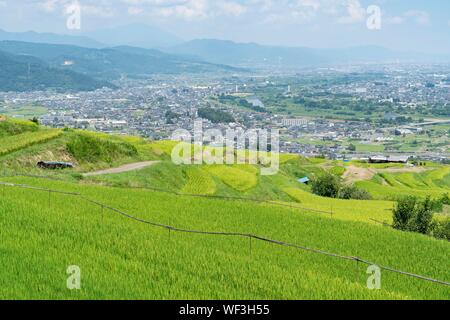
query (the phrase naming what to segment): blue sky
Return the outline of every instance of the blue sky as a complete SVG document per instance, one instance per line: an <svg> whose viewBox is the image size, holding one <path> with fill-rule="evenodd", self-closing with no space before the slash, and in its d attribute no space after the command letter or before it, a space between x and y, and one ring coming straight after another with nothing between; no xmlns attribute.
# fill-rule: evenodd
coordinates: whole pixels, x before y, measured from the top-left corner
<svg viewBox="0 0 450 320"><path fill-rule="evenodd" d="M78 0L81 6L82 26L81 32L88 32L95 29L122 25L139 22L153 25L173 33L186 40L197 38L217 38L237 41L289 46L326 47L343 47L365 45L378 45L396 49L433 52L450 52L450 1L446 0L214 0ZM0 0L0 28L10 31L25 31L30 30L63 33L71 33L65 28L67 16L65 9L73 0ZM365 24L368 18L367 9L370 5L377 5L382 11L380 30L369 30Z"/></svg>

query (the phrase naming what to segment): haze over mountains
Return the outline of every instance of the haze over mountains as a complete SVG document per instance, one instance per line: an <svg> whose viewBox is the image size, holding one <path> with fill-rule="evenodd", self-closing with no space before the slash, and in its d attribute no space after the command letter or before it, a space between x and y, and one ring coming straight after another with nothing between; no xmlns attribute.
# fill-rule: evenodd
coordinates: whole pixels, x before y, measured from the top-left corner
<svg viewBox="0 0 450 320"><path fill-rule="evenodd" d="M91 32L85 33L85 35L109 46L129 46L149 49L162 48L166 48L181 44L184 40L170 33L155 27L142 24L134 24L125 26L99 30Z"/></svg>
<svg viewBox="0 0 450 320"><path fill-rule="evenodd" d="M78 90L93 90L102 85L113 86L108 82L123 77L140 78L157 74L240 72L250 69L284 69L293 70L297 68L371 62L403 61L428 62L450 61L450 56L427 55L410 52L399 52L380 47L371 46L337 49L319 49L300 47L282 47L261 45L254 43L237 43L230 41L207 39L184 42L180 38L158 29L144 25L132 25L92 32L87 36L29 32L23 33L0 31L0 58L0 64L4 66L8 65L7 72L17 86L0 84L0 90L35 90L40 85L28 74L24 79L24 69L28 70L28 59L36 58L31 64L36 70L40 70L45 74L54 78L53 82L47 83L48 87ZM82 78L86 85L77 84ZM58 87L58 79L65 79ZM7 79L5 71L2 78Z"/></svg>
<svg viewBox="0 0 450 320"><path fill-rule="evenodd" d="M258 67L283 67L287 68L338 64L399 61L404 62L425 62L450 61L450 55L442 55L424 54L416 52L402 52L376 46L363 46L347 48L340 48L320 49L301 47L282 47L261 45L254 43L236 43L231 41L227 41L212 39L203 39L190 41L168 49L169 52L186 55L196 56L204 60L214 63L226 64L235 66Z"/></svg>
<svg viewBox="0 0 450 320"><path fill-rule="evenodd" d="M72 34L41 33L32 31L24 32L9 32L0 29L0 41L8 40L13 41L54 44L71 45L92 48L101 48L119 46L128 46L139 47L148 49L159 48L166 48L181 44L185 41L172 34L158 28L142 24L134 24L118 27L101 29L89 32Z"/></svg>
<svg viewBox="0 0 450 320"><path fill-rule="evenodd" d="M64 45L71 45L92 48L101 48L107 46L91 38L84 36L63 35L52 33L40 33L32 31L24 32L9 32L0 29L0 41L15 41L37 43L59 44Z"/></svg>
<svg viewBox="0 0 450 320"><path fill-rule="evenodd" d="M154 49L148 49L126 46L108 47L88 38L68 35L42 34L32 32L22 33L13 33L1 32L1 39L20 39L28 41L0 41L0 64L2 72L0 76L0 91L21 91L45 89L72 90L95 90L102 86L115 87L109 82L124 77L137 78L146 77L156 74L203 73L220 72L234 72L240 69L223 65L219 65L203 61L197 58L179 56ZM46 79L39 83L39 73Z"/></svg>

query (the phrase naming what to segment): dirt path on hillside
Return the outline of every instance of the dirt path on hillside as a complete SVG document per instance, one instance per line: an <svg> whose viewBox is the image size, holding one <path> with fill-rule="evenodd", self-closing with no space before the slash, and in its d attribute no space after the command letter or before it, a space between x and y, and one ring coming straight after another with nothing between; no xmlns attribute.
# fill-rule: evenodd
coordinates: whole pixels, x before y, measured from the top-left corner
<svg viewBox="0 0 450 320"><path fill-rule="evenodd" d="M358 181L371 180L373 177L377 172L373 169L365 168L354 166L349 166L344 168L347 169L343 175L344 182L345 181L351 183Z"/></svg>
<svg viewBox="0 0 450 320"><path fill-rule="evenodd" d="M124 165L116 168L101 170L84 174L84 176L95 176L109 174L114 174L126 172L130 171L139 170L153 165L160 162L161 161L149 161L145 162L141 162Z"/></svg>

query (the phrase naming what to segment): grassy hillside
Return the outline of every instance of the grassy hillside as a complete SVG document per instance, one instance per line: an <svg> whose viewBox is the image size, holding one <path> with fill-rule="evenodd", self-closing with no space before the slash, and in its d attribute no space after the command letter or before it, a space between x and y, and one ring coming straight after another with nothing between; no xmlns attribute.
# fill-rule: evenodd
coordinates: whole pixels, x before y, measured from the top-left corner
<svg viewBox="0 0 450 320"><path fill-rule="evenodd" d="M450 193L450 166L439 165L435 164L428 164L421 172L395 172L398 170L380 170L372 179L364 181L359 181L356 183L358 186L367 190L376 198L381 199L394 199L397 197L411 195L422 197L429 195L433 197L437 197L445 193Z"/></svg>
<svg viewBox="0 0 450 320"><path fill-rule="evenodd" d="M1 245L0 298L94 298L202 299L219 298L244 299L393 299L427 298L446 299L450 293L449 288L386 272L382 274L383 288L379 291L370 291L365 286L366 281L365 266L353 262L253 241L251 251L247 239L171 233L129 220L76 198L54 194L48 200L48 194L40 191L5 188L0 201L2 240ZM335 220L293 209L241 202L183 197L152 191L111 188L30 178L8 178L10 182L78 192L134 214L140 218L197 230L247 232L341 254L360 257L407 271L449 280L448 265L450 248L449 243L414 234L402 233L391 229L363 223ZM82 271L82 291L72 292L65 288L67 265L79 265Z"/></svg>
<svg viewBox="0 0 450 320"><path fill-rule="evenodd" d="M373 223L372 219L391 222L392 200L403 195L433 196L438 197L450 191L450 166L429 164L419 172L394 170L411 170L398 165L369 165L355 162L349 165L322 159L308 159L286 154L280 155L280 172L274 176L261 176L258 166L250 165L176 166L169 158L175 142L151 142L135 137L121 137L83 131L63 130L50 130L25 121L9 120L0 122L0 134L2 142L0 149L0 170L12 174L22 173L38 175L55 175L65 180L81 179L86 183L123 187L160 189L182 194L208 195L232 197L241 197L290 203L306 209L325 211L339 218L369 222ZM355 183L358 187L368 190L373 197L379 201L358 201L326 199L312 195L309 187L299 183L297 179L306 176L312 178L326 171L346 179L346 173L356 167L371 173L364 178L364 171ZM85 172L119 166L123 164L150 160L156 160L160 162L149 167L136 171L97 176L84 177L80 175ZM75 169L53 172L38 169L35 163L42 161L67 161L75 163ZM245 154L239 151L238 157Z"/></svg>
<svg viewBox="0 0 450 320"><path fill-rule="evenodd" d="M74 192L126 212L138 218L175 227L202 231L247 233L347 256L355 256L386 266L450 282L449 264L450 243L425 236L398 231L375 223L372 219L391 222L393 202L385 200L366 201L329 199L313 195L308 187L297 182L298 177L317 175L325 171L344 177L350 167L336 162L319 159L307 159L292 155L282 155L280 171L276 176L261 176L257 165L216 166L176 166L169 159L174 142L151 142L135 137L120 137L83 131L47 129L28 122L0 118L0 181L69 192ZM449 299L449 287L382 271L382 290L371 291L366 288L366 266L355 262L242 238L169 232L125 217L77 197L42 191L0 185L0 227L2 239L0 247L0 298L104 299L114 298L143 299ZM389 192L419 190L424 194L449 190L448 167L428 164L429 169L421 172L373 172L372 180L357 181L379 199L386 199ZM156 159L156 164L140 170L97 176L82 176L85 172ZM66 270L69 265L79 265L82 273L82 291L66 290ZM37 168L36 163L41 160L74 162L76 168L62 171L47 171ZM369 169L380 170L393 169L379 166ZM390 184L376 177L382 174Z"/></svg>

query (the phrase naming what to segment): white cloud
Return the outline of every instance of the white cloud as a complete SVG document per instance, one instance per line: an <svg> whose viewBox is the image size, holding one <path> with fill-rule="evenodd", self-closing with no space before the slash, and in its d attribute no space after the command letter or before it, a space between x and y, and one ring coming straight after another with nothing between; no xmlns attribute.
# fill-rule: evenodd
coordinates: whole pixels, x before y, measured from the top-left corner
<svg viewBox="0 0 450 320"><path fill-rule="evenodd" d="M157 19L180 19L188 21L193 21L209 19L215 19L226 16L230 17L254 19L263 23L302 24L309 23L315 20L334 22L342 24L351 24L364 22L367 16L366 8L362 5L361 0L78 0L82 6L82 14L106 18L116 17L125 14L132 16L143 15ZM423 25L430 23L430 16L426 11L411 10L404 13L385 17L386 23L399 25L408 21ZM38 5L41 11L61 13L66 5L77 0L34 0L34 6ZM0 0L0 8L3 3L11 0Z"/></svg>
<svg viewBox="0 0 450 320"><path fill-rule="evenodd" d="M46 12L54 12L59 4L60 4L60 1L58 0L45 0L47 1L42 1L38 3L38 7L42 10Z"/></svg>
<svg viewBox="0 0 450 320"><path fill-rule="evenodd" d="M59 13L65 16L67 7L75 4L79 4L81 8L81 14L107 18L116 16L115 6L110 1L104 0L41 0L35 4L42 11L49 13Z"/></svg>
<svg viewBox="0 0 450 320"><path fill-rule="evenodd" d="M321 4L319 0L298 0L297 4L300 6L313 9L315 11L317 11L321 6Z"/></svg>
<svg viewBox="0 0 450 320"><path fill-rule="evenodd" d="M390 17L387 18L386 21L389 24L395 24L397 25L407 23L408 21L416 23L420 25L426 25L430 23L430 15L426 12L424 11L412 10L404 13L402 15Z"/></svg>
<svg viewBox="0 0 450 320"><path fill-rule="evenodd" d="M362 6L359 0L348 0L347 3L347 15L345 16L340 17L338 20L339 23L348 24L358 22L360 22L364 20L366 16L366 11Z"/></svg>
<svg viewBox="0 0 450 320"><path fill-rule="evenodd" d="M270 11L273 7L274 5L274 1L272 0L249 0L248 3L251 6L256 10L254 11L262 12L266 12Z"/></svg>
<svg viewBox="0 0 450 320"><path fill-rule="evenodd" d="M128 7L128 14L131 15L138 15L144 12L144 9L143 9L139 7L138 7L130 6L132 7Z"/></svg>
<svg viewBox="0 0 450 320"><path fill-rule="evenodd" d="M278 0L271 3L270 11L264 16L263 21L266 23L279 23L304 24L313 21L314 19L325 18L331 21L336 21L339 23L346 24L365 21L366 15L366 10L361 4L359 0ZM253 4L261 3L265 0L249 0Z"/></svg>
<svg viewBox="0 0 450 320"><path fill-rule="evenodd" d="M126 3L137 5L146 5L151 15L159 17L176 17L188 20L199 20L207 18L213 18L219 16L240 16L245 14L248 10L247 6L236 1L232 1L192 0L121 0Z"/></svg>
<svg viewBox="0 0 450 320"><path fill-rule="evenodd" d="M153 15L167 18L168 17L177 17L182 18L188 20L203 19L209 16L209 5L208 0L197 0L175 1L153 0L146 0L146 2L157 6L152 9L151 12Z"/></svg>
<svg viewBox="0 0 450 320"><path fill-rule="evenodd" d="M414 10L410 10L412 11L405 12L404 16L408 18L412 18L416 23L423 25L429 24L430 20L430 17L428 13L424 11Z"/></svg>
<svg viewBox="0 0 450 320"><path fill-rule="evenodd" d="M224 14L235 16L239 16L243 14L247 11L247 7L235 2L226 1L222 1L217 4L218 8L218 9L222 10Z"/></svg>
<svg viewBox="0 0 450 320"><path fill-rule="evenodd" d="M395 25L403 24L405 22L405 18L402 16L392 16L394 17L390 17L386 18L386 23L391 24L397 24Z"/></svg>
<svg viewBox="0 0 450 320"><path fill-rule="evenodd" d="M84 15L88 15L106 18L110 18L115 16L116 14L114 8L108 6L96 5L81 5L81 14Z"/></svg>

